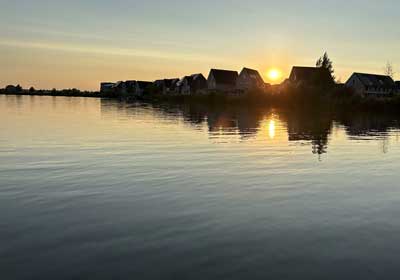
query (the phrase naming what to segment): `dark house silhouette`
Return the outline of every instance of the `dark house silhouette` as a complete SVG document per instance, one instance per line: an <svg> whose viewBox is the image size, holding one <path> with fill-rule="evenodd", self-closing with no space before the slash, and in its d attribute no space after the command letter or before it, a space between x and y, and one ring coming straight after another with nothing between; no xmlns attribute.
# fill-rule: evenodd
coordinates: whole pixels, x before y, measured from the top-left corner
<svg viewBox="0 0 400 280"><path fill-rule="evenodd" d="M296 85L308 85L313 86L330 85L335 84L331 74L328 69L324 68L316 67L304 67L296 66L292 68L292 70L289 79L290 83Z"/></svg>
<svg viewBox="0 0 400 280"><path fill-rule="evenodd" d="M166 79L156 80L154 83L154 85L158 93L167 94L175 91L177 87L177 84L179 81L178 77L173 79Z"/></svg>
<svg viewBox="0 0 400 280"><path fill-rule="evenodd" d="M180 94L188 95L193 94L199 93L201 90L205 90L208 86L207 81L203 75L199 73L200 74L195 74L188 76L184 76L179 83L179 90Z"/></svg>
<svg viewBox="0 0 400 280"><path fill-rule="evenodd" d="M153 84L152 82L142 81L136 81L135 85L135 89L134 94L140 96L149 92L150 88Z"/></svg>
<svg viewBox="0 0 400 280"><path fill-rule="evenodd" d="M377 97L391 96L396 90L396 85L392 78L389 76L373 74L357 73L353 73L353 74L346 83L346 87L351 88L356 92L362 95L367 96L379 96Z"/></svg>
<svg viewBox="0 0 400 280"><path fill-rule="evenodd" d="M243 68L239 75L237 83L238 88L244 90L261 89L265 87L265 85L264 81L258 71L248 68Z"/></svg>
<svg viewBox="0 0 400 280"><path fill-rule="evenodd" d="M112 93L114 91L115 83L111 82L102 82L100 85L100 92L103 93Z"/></svg>
<svg viewBox="0 0 400 280"><path fill-rule="evenodd" d="M223 70L215 69L211 69L207 80L208 84L208 88L211 90L226 91L235 90L237 87L238 73L237 71Z"/></svg>
<svg viewBox="0 0 400 280"><path fill-rule="evenodd" d="M400 93L400 81L397 81L395 82L396 88L397 93Z"/></svg>

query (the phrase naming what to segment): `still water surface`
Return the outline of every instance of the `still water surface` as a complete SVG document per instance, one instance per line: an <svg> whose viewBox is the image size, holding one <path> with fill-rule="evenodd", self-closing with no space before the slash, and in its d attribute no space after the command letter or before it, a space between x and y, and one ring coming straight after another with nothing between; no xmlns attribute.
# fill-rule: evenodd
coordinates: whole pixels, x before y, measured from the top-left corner
<svg viewBox="0 0 400 280"><path fill-rule="evenodd" d="M396 278L400 272L400 163L399 122L394 116L349 114L333 116L318 112L296 113L264 108L223 108L219 107L128 104L110 100L56 97L0 96L0 279L383 279Z"/></svg>

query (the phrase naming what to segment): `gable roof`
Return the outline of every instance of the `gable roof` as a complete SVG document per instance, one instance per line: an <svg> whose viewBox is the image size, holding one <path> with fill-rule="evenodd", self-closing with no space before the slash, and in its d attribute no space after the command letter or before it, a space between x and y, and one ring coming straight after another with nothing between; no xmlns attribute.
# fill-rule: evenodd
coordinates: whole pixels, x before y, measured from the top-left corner
<svg viewBox="0 0 400 280"><path fill-rule="evenodd" d="M356 75L364 86L371 86L383 88L392 88L395 86L395 82L393 80L390 76L373 74L359 73L354 73L352 76Z"/></svg>
<svg viewBox="0 0 400 280"><path fill-rule="evenodd" d="M321 67L312 67L294 66L292 69L289 79L289 80L312 82L322 83L329 82L334 82L331 74L328 69Z"/></svg>
<svg viewBox="0 0 400 280"><path fill-rule="evenodd" d="M197 74L193 74L189 77L192 77L193 80L200 79L198 78L204 79L206 78L202 75L204 74L199 73Z"/></svg>
<svg viewBox="0 0 400 280"><path fill-rule="evenodd" d="M258 71L253 69L248 68L244 67L246 68L243 68L239 76L242 76L243 74L247 74L251 79L259 83L264 83L264 81Z"/></svg>
<svg viewBox="0 0 400 280"><path fill-rule="evenodd" d="M139 88L140 89L144 89L153 84L152 82L142 81L137 81L136 84Z"/></svg>
<svg viewBox="0 0 400 280"><path fill-rule="evenodd" d="M236 71L225 70L215 69L211 69L210 73L210 77L212 75L214 78L216 83L219 84L236 85L236 82L238 78L238 72Z"/></svg>

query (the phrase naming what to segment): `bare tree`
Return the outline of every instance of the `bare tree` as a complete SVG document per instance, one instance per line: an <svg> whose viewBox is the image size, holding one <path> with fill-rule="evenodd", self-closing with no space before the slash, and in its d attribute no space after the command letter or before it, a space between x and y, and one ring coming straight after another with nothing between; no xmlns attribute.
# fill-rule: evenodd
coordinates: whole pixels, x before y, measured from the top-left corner
<svg viewBox="0 0 400 280"><path fill-rule="evenodd" d="M394 78L395 73L393 67L392 63L388 61L385 67L384 68L384 74L391 77L392 78Z"/></svg>

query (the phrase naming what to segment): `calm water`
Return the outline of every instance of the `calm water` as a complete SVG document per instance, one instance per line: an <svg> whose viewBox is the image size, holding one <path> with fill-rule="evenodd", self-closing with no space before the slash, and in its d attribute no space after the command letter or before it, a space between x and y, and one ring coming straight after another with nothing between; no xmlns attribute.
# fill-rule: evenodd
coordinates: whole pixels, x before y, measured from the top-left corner
<svg viewBox="0 0 400 280"><path fill-rule="evenodd" d="M400 123L393 116L348 114L332 116L319 112L295 113L263 108L224 108L195 106L158 106L127 104L109 100L55 97L30 97L0 96L0 279L390 279L396 278L400 272Z"/></svg>

